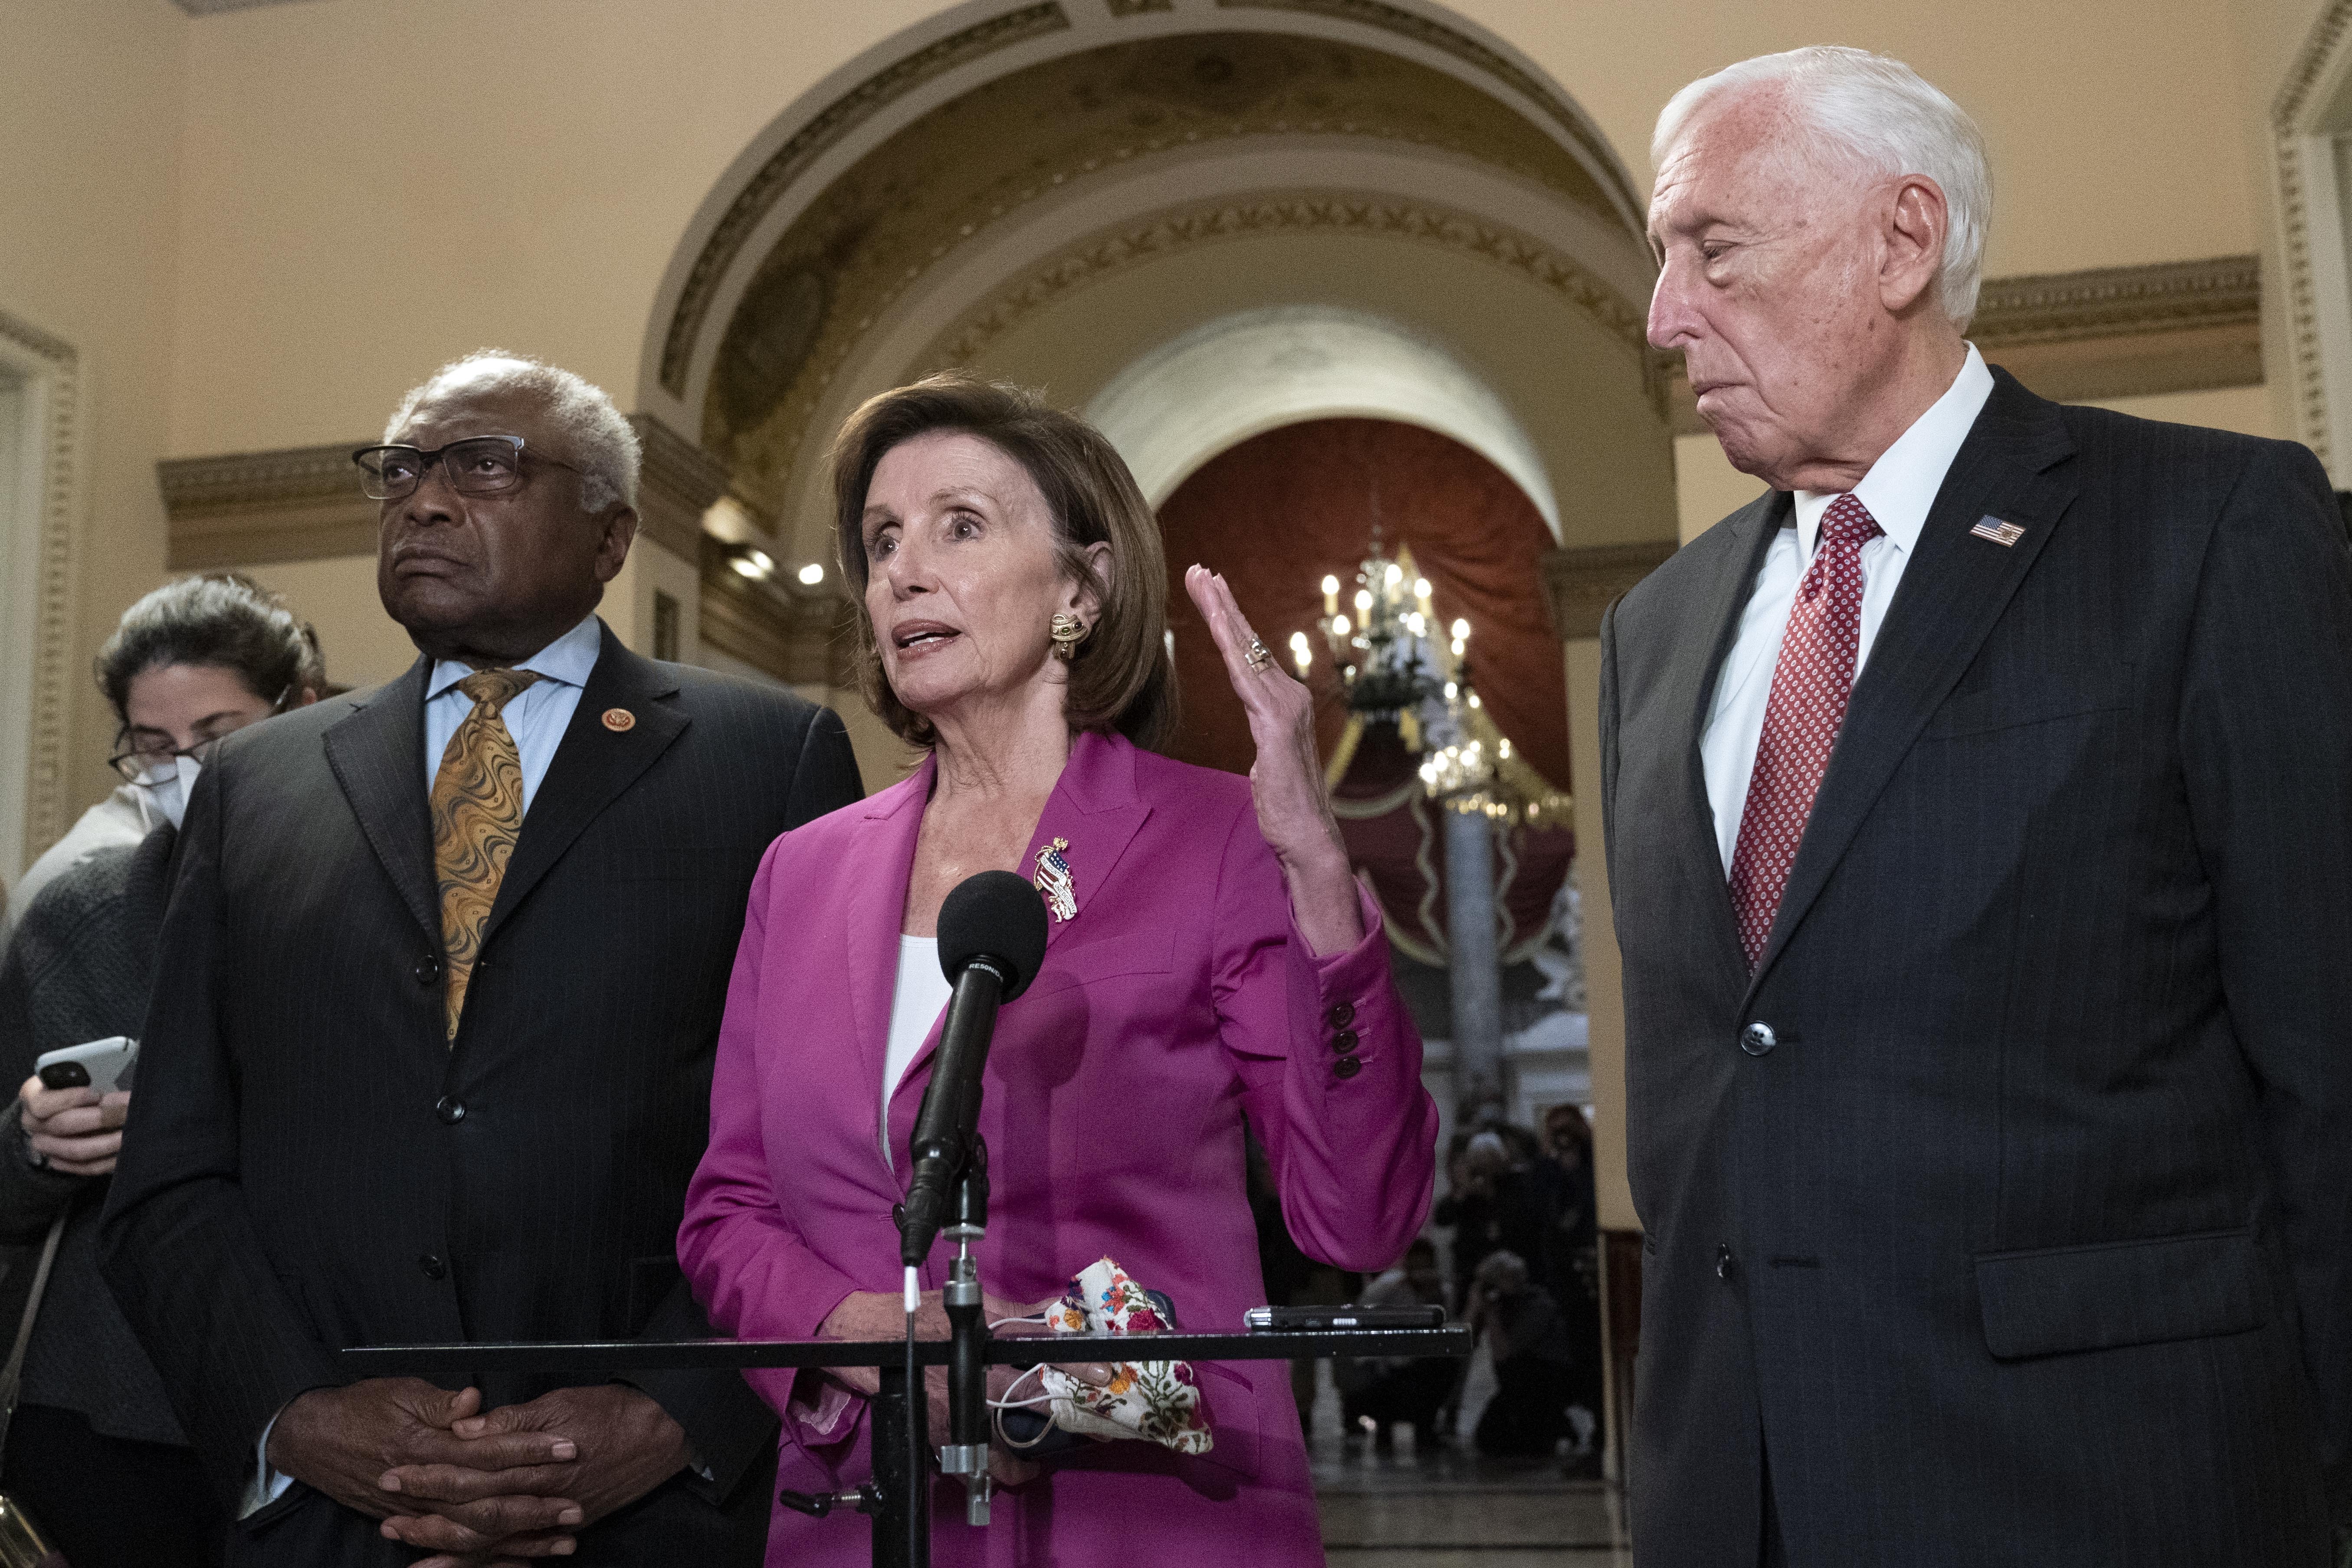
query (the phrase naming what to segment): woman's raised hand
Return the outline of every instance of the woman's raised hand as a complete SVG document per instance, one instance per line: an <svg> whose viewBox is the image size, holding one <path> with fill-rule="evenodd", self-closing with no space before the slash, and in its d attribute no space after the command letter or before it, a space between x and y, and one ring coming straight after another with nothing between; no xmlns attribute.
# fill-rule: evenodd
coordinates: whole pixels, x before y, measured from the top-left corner
<svg viewBox="0 0 2352 1568"><path fill-rule="evenodd" d="M1185 586L1217 645L1232 684L1248 718L1256 753L1249 774L1260 833L1282 867L1297 922L1317 956L1328 956L1356 945L1364 936L1357 890L1325 788L1316 745L1312 699L1305 687L1283 669L1268 649L1255 666L1250 658L1256 637L1223 578L1195 563L1185 574Z"/></svg>

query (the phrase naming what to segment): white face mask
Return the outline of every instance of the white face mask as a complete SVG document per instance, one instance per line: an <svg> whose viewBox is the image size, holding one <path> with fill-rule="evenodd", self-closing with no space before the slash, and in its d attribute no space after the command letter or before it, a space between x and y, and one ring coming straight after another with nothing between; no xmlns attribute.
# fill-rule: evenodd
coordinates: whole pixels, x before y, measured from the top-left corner
<svg viewBox="0 0 2352 1568"><path fill-rule="evenodd" d="M142 795L150 811L178 828L183 823L188 801L203 765L193 757L184 755L173 758L167 767L153 769L142 780Z"/></svg>

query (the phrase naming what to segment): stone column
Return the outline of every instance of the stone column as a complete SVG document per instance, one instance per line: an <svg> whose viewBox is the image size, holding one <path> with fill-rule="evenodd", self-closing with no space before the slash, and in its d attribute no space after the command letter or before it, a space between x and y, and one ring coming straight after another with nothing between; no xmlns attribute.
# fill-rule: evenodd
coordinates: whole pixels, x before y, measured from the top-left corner
<svg viewBox="0 0 2352 1568"><path fill-rule="evenodd" d="M1501 982L1496 914L1492 824L1482 812L1459 810L1444 806L1446 892L1448 910L1448 977L1452 1013L1454 1074L1457 1127L1472 1129L1503 1117Z"/></svg>

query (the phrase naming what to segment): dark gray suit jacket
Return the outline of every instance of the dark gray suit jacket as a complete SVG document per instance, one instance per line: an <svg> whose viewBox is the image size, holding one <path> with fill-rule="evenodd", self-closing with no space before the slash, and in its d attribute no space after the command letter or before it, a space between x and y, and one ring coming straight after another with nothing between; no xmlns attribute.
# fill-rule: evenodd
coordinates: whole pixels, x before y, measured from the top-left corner
<svg viewBox="0 0 2352 1568"><path fill-rule="evenodd" d="M343 1345L419 1342L703 1337L710 1332L674 1260L685 1188L706 1143L714 1044L750 884L765 847L783 831L860 797L855 762L838 718L784 691L637 657L607 633L578 708L532 803L499 890L454 1047L443 1038L441 956L423 758L425 659L390 686L284 715L226 741L192 799L123 1154L102 1226L103 1268L225 1497L237 1494L266 1422L302 1390L350 1381L332 1352ZM677 1417L716 1482L681 1477L583 1535L577 1563L757 1561L770 1505L764 1487L737 1484L772 1463L774 1420L735 1373L632 1377ZM234 1532L232 1563L404 1563L416 1554L380 1540L372 1522L299 1486ZM490 1405L523 1401L573 1379L556 1374L477 1378ZM635 715L625 731L602 722L612 708Z"/></svg>
<svg viewBox="0 0 2352 1568"><path fill-rule="evenodd" d="M186 1444L156 1373L99 1274L96 1237L110 1176L77 1176L34 1167L21 1119L11 1100L0 1135L0 1240L21 1248L0 1285L0 1334L13 1335L21 1320L47 1227L59 1213L69 1213L22 1372L21 1402L79 1412L101 1435L162 1444ZM175 831L162 825L139 844L100 848L41 889L26 912L0 964L0 1084L21 1085L43 1052L116 1035L138 1037L143 1026L173 868Z"/></svg>
<svg viewBox="0 0 2352 1568"><path fill-rule="evenodd" d="M1633 1531L1643 1568L1754 1563L1767 1469L1790 1562L1811 1568L1980 1564L2315 1564L2325 1561L2330 1488L2342 1518L2352 1394L2352 565L2324 474L2304 447L2048 404L1997 372L1997 387L1946 479L1853 695L1759 971L1746 973L1703 778L1698 742L1719 668L1788 495L1768 494L1692 542L1625 597L1604 621L1600 731L1613 910L1624 963L1632 1184L1646 1237L1632 1461ZM2011 547L1969 532L1988 514L2023 528Z"/></svg>

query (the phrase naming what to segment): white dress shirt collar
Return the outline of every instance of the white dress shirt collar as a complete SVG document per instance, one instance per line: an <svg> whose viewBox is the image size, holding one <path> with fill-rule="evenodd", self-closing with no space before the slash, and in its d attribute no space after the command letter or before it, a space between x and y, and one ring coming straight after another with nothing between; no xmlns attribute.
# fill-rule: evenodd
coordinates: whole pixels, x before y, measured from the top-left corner
<svg viewBox="0 0 2352 1568"><path fill-rule="evenodd" d="M1884 452L1852 492L1906 558L1912 554L1942 481L1994 388L1994 381L1977 347L1970 343L1963 364L1949 388ZM1823 512L1841 492L1800 490L1793 498L1801 560L1811 561Z"/></svg>
<svg viewBox="0 0 2352 1568"><path fill-rule="evenodd" d="M529 658L510 667L576 688L584 686L601 650L602 627L598 616L593 612L580 623ZM475 669L462 660L444 659L436 661L429 676L426 698L428 702L443 695Z"/></svg>

